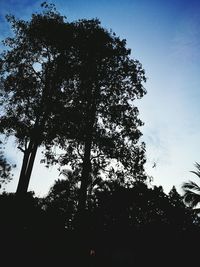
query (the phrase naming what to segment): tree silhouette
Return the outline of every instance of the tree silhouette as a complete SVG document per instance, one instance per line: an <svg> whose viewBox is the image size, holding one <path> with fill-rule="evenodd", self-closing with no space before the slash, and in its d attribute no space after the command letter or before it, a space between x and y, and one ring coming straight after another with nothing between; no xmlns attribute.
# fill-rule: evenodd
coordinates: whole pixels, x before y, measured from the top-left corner
<svg viewBox="0 0 200 267"><path fill-rule="evenodd" d="M148 188L146 184L142 182L136 182L131 186L120 185L117 181L107 183L103 188L97 188L95 193L96 197L96 222L99 226L101 222L104 228L105 229L117 229L122 232L128 229L138 229L146 227L149 228L154 226L158 228L164 226L173 228L180 231L187 229L195 224L196 217L192 210L186 207L181 196L178 193L175 188L172 188L168 195L164 192L162 187Z"/></svg>
<svg viewBox="0 0 200 267"><path fill-rule="evenodd" d="M24 194L27 190L37 150L40 145L50 145L56 139L58 126L62 117L60 114L63 110L63 98L67 103L66 94L63 96L64 88L69 87L71 71L74 59L69 48L71 44L71 28L68 24L64 22L64 18L55 10L54 5L43 4L44 10L41 14L33 14L30 21L19 20L12 16L6 16L14 32L14 37L5 39L4 43L9 49L1 54L0 65L1 89L1 102L2 110L0 127L1 131L8 136L14 135L18 143L18 147L24 154L19 181L17 189L17 194ZM65 128L65 135L67 135L67 129Z"/></svg>
<svg viewBox="0 0 200 267"><path fill-rule="evenodd" d="M84 211L86 206L87 193L90 181L94 180L91 176L95 178L103 176L108 178L115 174L119 176L125 173L127 178L134 179L145 179L143 165L145 161L145 144L137 144L141 134L139 127L144 125L138 117L138 109L134 105L134 100L143 96L146 92L142 84L146 80L144 72L140 63L136 60L130 59L130 49L126 49L126 40L121 40L113 33L102 28L98 20L81 20L74 23L75 38L74 43L74 49L76 52L76 58L79 64L76 70L76 80L71 105L75 107L79 123L76 127L75 136L65 142L62 147L66 150L66 154L58 160L62 164L69 164L79 172L81 183L78 208L79 212Z"/></svg>
<svg viewBox="0 0 200 267"><path fill-rule="evenodd" d="M184 199L185 201L190 207L195 208L200 202L200 189L199 185L192 181L188 181L190 182L185 182L182 186L183 191L184 189ZM193 173L199 178L200 178L200 164L196 162L195 165L195 166L197 170L195 171L190 171ZM199 212L199 209L195 209L195 210Z"/></svg>

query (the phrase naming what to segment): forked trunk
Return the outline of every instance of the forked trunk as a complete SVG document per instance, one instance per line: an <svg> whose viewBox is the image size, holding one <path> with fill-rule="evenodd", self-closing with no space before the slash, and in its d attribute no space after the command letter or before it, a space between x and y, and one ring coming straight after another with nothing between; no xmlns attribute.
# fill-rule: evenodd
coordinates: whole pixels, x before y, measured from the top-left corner
<svg viewBox="0 0 200 267"><path fill-rule="evenodd" d="M19 180L16 193L19 196L24 195L28 190L28 188L30 180L32 170L38 146L36 142L30 141L29 145L27 149L24 153L23 161L21 171Z"/></svg>

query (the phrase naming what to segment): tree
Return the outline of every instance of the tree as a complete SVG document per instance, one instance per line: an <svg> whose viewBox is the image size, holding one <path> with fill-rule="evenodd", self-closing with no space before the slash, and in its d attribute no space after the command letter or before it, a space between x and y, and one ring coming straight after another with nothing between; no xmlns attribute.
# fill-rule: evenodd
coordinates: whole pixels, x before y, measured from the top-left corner
<svg viewBox="0 0 200 267"><path fill-rule="evenodd" d="M200 202L200 186L194 182L192 181L188 181L190 182L185 182L182 187L182 188L184 191L184 200L190 207L195 208ZM200 164L196 162L195 165L195 166L197 170L195 171L190 171L193 173L199 178L200 178ZM198 211L200 210L198 209L194 209Z"/></svg>
<svg viewBox="0 0 200 267"><path fill-rule="evenodd" d="M183 230L188 229L194 226L199 224L199 220L197 214L189 207L184 203L184 197L179 194L176 189L175 186L173 186L168 195L171 206L170 210L171 220L176 226L176 227L180 227L181 226Z"/></svg>
<svg viewBox="0 0 200 267"><path fill-rule="evenodd" d="M30 178L38 146L49 144L56 140L57 133L55 129L58 125L56 122L62 108L61 101L63 98L63 88L69 85L69 78L72 72L70 71L73 67L73 58L69 49L72 35L71 26L64 22L65 18L56 11L54 5L50 5L43 3L44 11L40 14L33 14L30 21L19 20L12 16L7 16L15 35L4 40L4 44L8 46L8 50L3 52L0 59L1 110L2 110L1 116L0 129L3 134L15 136L19 148L24 154L19 181L17 189L17 194L22 194L27 191ZM65 90L65 104L67 102ZM66 134L68 130L65 128Z"/></svg>
<svg viewBox="0 0 200 267"><path fill-rule="evenodd" d="M143 182L136 182L131 186L119 185L121 184L115 182L106 183L103 190L101 188L97 188L96 193L96 203L94 220L98 226L101 224L101 229L108 230L108 229L112 230L116 229L118 233L130 229L141 229L146 228L150 230L154 228L154 230L161 230L168 227L176 231L182 231L194 227L198 224L197 216L187 207L185 205L181 197L174 187L169 193L169 195L165 194L161 186L152 188L150 188Z"/></svg>
<svg viewBox="0 0 200 267"><path fill-rule="evenodd" d="M75 131L75 137L62 145L66 150L66 154L58 160L63 164L70 164L74 168L79 169L81 184L79 200L79 212L85 210L88 187L92 180L103 175L107 179L114 175L118 178L121 176L133 179L145 179L143 165L145 161L145 144L138 144L141 133L138 127L144 125L138 117L138 109L134 105L134 100L143 96L146 92L143 86L143 82L146 82L145 73L139 61L130 58L131 50L126 48L126 41L119 38L113 32L109 32L101 26L99 20L81 20L74 23L75 37L74 48L76 52L77 65L76 74L76 82L74 85L73 99L71 104L76 110L79 123Z"/></svg>
<svg viewBox="0 0 200 267"><path fill-rule="evenodd" d="M183 197L178 193L175 186L173 186L168 195L169 197L169 199L172 205L175 206L180 206L184 207L185 206L183 201Z"/></svg>

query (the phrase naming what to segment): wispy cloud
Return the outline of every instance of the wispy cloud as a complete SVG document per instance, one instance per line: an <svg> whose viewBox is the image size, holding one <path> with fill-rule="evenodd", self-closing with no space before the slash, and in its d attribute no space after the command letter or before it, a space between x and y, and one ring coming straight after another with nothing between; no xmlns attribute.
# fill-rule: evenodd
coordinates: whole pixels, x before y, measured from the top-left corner
<svg viewBox="0 0 200 267"><path fill-rule="evenodd" d="M199 17L200 7L198 10L194 11L189 15L191 16L186 17L180 21L180 23L177 27L177 29L176 34L174 38L172 47L174 55L178 60L190 62L195 60L198 58L199 61L200 57L200 15Z"/></svg>

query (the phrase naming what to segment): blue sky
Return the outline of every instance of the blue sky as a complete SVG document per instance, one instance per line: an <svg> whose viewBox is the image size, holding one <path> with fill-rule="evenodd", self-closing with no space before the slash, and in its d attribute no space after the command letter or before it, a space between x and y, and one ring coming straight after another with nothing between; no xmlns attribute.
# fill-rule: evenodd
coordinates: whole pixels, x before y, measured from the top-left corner
<svg viewBox="0 0 200 267"><path fill-rule="evenodd" d="M79 0L73 1L55 0L56 7L62 14L66 15L69 21L84 18L99 18L103 26L114 31L117 35L127 40L127 47L131 48L133 58L139 59L146 71L147 80L146 87L148 94L136 103L140 111L140 117L145 123L141 130L143 134L142 139L146 142L147 152L147 161L146 168L147 172L154 177L154 184L163 186L167 193L174 184L180 192L181 184L189 179L196 179L189 171L194 169L195 161L200 162L200 107L199 103L200 97L200 1L194 0L187 1L183 0L101 0ZM20 18L29 19L32 12L38 11L41 1L19 0L0 0L0 40L10 34L9 27L4 18L5 14L10 13ZM54 169L46 170L45 167L39 165L39 155L38 153L29 189L35 190L36 194L42 195L46 193L58 175ZM21 152L16 150L15 145L10 142L7 151L8 158L18 163L18 167L15 171L15 179L5 188L10 191L15 191L21 162ZM156 168L152 168L154 162L156 162Z"/></svg>

